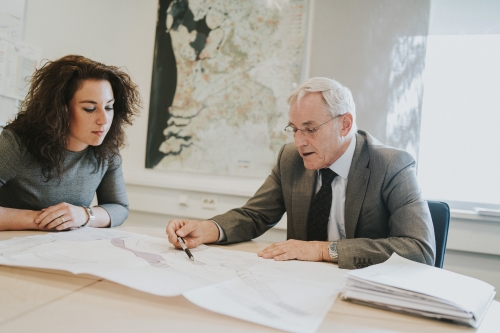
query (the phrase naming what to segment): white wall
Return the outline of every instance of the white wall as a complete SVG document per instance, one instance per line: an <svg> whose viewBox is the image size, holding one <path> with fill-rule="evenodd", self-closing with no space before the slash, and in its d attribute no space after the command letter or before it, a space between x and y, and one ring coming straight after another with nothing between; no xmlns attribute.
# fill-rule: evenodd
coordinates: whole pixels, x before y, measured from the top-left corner
<svg viewBox="0 0 500 333"><path fill-rule="evenodd" d="M68 54L80 54L105 63L126 67L134 80L139 85L144 107L142 114L127 131L129 146L123 151L124 169L131 208L128 224L163 226L173 217L206 218L243 204L253 193L262 181L258 179L245 181L233 178L222 178L192 175L189 184L180 183L176 174L144 170L147 123L157 8L157 0L28 0L25 36L25 41L40 46L43 50L43 58L55 59ZM311 59L309 66L311 75L320 75L336 77L351 88L355 96L358 91L362 99L356 101L360 109L366 114L370 107L391 108L392 92L379 80L375 80L379 74L387 78L388 72L378 73L376 69L386 68L389 57L368 54L379 50L376 39L367 41L365 37L370 35L370 26L362 29L366 35L362 38L350 35L353 26L366 22L372 25L377 23L378 18L372 15L383 15L384 26L376 32L383 39L384 31L400 27L401 17L391 26L391 16L406 15L410 12L396 0L398 10L390 9L391 0L377 1L365 0L347 1L319 0L313 1ZM466 244L470 237L480 243L483 237L475 222L465 219L452 221L449 240L451 251L445 261L445 268L471 275L489 282L500 288L500 253L477 254ZM383 134L386 126L363 116L359 114L359 123L373 126L371 132ZM285 231L277 229L263 237L268 241L277 241L285 239ZM215 209L203 209L203 199L215 199ZM407 2L412 10L420 3L429 4L416 0ZM178 202L181 196L188 197L185 205ZM490 225L498 235L499 223ZM349 22L349 15L357 17L357 23ZM380 48L385 55L391 45ZM369 52L363 55L348 52ZM371 47L367 48L364 42L370 42ZM362 79L368 75L374 80Z"/></svg>

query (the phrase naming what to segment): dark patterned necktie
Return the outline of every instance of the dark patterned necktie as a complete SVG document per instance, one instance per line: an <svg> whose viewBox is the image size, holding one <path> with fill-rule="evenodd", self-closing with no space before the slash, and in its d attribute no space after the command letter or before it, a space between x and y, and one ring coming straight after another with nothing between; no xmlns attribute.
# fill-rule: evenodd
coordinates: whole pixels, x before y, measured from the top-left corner
<svg viewBox="0 0 500 333"><path fill-rule="evenodd" d="M332 182L337 175L335 172L328 168L320 170L322 181L322 185L320 189L313 198L310 208L307 221L307 238L310 242L314 240L321 241L326 241L328 238L328 230L327 232L329 218L332 204Z"/></svg>

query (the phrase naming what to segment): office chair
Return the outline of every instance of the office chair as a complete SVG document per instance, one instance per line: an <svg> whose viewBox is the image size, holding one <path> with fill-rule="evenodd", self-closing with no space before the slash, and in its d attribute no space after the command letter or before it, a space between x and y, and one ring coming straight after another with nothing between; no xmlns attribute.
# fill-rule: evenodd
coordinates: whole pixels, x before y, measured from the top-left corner
<svg viewBox="0 0 500 333"><path fill-rule="evenodd" d="M433 223L435 235L436 246L436 250L435 267L442 268L443 264L446 247L448 232L450 216L450 211L449 206L445 202L431 201L427 201L431 215Z"/></svg>

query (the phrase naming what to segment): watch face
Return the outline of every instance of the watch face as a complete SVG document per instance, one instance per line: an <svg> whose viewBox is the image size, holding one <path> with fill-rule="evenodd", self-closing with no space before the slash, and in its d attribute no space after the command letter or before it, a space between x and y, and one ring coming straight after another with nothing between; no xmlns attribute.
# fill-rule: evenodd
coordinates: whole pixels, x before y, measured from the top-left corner
<svg viewBox="0 0 500 333"><path fill-rule="evenodd" d="M335 253L337 253L337 243L335 242L331 242L329 246L330 252Z"/></svg>
<svg viewBox="0 0 500 333"><path fill-rule="evenodd" d="M332 261L332 262L337 263L338 261L337 243L336 241L332 242L331 242L329 246L329 254Z"/></svg>

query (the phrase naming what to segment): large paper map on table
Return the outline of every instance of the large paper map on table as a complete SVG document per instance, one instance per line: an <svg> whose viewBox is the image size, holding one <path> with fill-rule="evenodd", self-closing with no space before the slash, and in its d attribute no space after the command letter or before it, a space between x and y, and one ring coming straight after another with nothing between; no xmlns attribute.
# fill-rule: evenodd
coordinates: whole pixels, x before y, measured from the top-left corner
<svg viewBox="0 0 500 333"><path fill-rule="evenodd" d="M281 262L259 258L257 254L204 246L192 250L195 261L190 261L184 252L173 247L166 239L109 229L84 228L72 231L12 239L0 242L0 265L28 267L63 270L78 274L91 274L145 292L162 296L183 295L192 302L209 310L268 326L292 332L314 332L333 303L344 281L344 272L331 264L295 261Z"/></svg>

